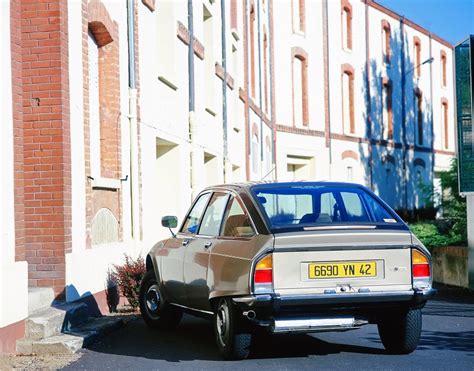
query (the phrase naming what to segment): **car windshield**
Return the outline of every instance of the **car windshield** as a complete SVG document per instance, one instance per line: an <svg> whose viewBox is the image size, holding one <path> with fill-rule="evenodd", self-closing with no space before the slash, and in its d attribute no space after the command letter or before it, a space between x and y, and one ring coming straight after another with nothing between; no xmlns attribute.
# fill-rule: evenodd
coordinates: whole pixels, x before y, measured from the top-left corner
<svg viewBox="0 0 474 371"><path fill-rule="evenodd" d="M292 229L302 227L350 224L365 224L387 226L399 224L399 219L388 209L384 206L374 197L363 189L352 185L331 185L297 184L273 184L254 186L252 190L261 208L265 213L273 229Z"/></svg>

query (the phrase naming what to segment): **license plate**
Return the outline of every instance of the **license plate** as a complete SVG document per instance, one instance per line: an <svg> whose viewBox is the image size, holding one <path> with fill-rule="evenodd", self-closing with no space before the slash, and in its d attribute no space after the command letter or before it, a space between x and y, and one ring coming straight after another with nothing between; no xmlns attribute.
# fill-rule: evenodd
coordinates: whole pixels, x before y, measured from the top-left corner
<svg viewBox="0 0 474 371"><path fill-rule="evenodd" d="M365 277L373 277L377 274L375 261L365 261L361 262L349 262L327 263L309 263L309 279L315 279L340 278Z"/></svg>

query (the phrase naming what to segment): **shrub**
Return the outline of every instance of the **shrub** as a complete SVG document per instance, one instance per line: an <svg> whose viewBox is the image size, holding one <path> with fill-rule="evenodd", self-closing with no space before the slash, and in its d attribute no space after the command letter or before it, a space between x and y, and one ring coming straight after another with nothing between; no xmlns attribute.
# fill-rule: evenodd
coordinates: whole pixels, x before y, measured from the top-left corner
<svg viewBox="0 0 474 371"><path fill-rule="evenodd" d="M126 297L131 307L135 309L139 307L139 296L140 284L143 276L146 271L145 263L143 257L139 256L136 260L128 255L124 254L125 261L123 265L114 265L114 270L113 275L121 291L122 295Z"/></svg>
<svg viewBox="0 0 474 371"><path fill-rule="evenodd" d="M411 230L416 236L426 247L430 249L435 247L448 246L459 245L464 243L461 235L455 234L452 230L446 234L442 234L439 229L440 227L443 228L443 225L438 225L435 223L425 222L423 223L419 223L411 224L410 227Z"/></svg>
<svg viewBox="0 0 474 371"><path fill-rule="evenodd" d="M442 204L445 217L449 219L452 223L452 227L449 233L453 238L458 240L462 244L467 245L467 218L466 199L459 194L458 185L458 175L457 160L453 159L449 170L441 173L441 183L442 189L446 191L442 196Z"/></svg>

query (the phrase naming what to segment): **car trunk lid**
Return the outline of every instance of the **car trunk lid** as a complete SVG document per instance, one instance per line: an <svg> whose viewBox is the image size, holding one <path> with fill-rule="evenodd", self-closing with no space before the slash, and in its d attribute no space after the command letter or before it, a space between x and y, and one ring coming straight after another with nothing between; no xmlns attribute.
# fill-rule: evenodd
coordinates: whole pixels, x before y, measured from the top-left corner
<svg viewBox="0 0 474 371"><path fill-rule="evenodd" d="M273 258L273 270L274 289L276 293L285 294L301 294L348 293L380 291L399 291L411 289L411 233L405 230L353 229L338 229L336 230L320 230L314 231L281 233L275 234L275 238Z"/></svg>

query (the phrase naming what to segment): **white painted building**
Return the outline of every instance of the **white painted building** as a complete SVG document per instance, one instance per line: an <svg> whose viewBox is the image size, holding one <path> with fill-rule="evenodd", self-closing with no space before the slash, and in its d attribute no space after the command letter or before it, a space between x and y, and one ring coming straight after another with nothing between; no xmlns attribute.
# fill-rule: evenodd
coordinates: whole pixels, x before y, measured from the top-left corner
<svg viewBox="0 0 474 371"><path fill-rule="evenodd" d="M177 215L182 219L194 196L204 187L216 183L252 180L336 180L357 182L371 187L394 207L412 209L424 206L419 183L438 184L437 173L447 168L455 150L452 46L429 32L372 1L246 0L215 1L93 0L52 0L41 3L6 1L0 2L2 107L0 172L3 180L0 189L0 352L12 352L16 338L23 337L28 304L28 289L52 288L59 299L69 301L94 301L101 311L106 311L107 271L127 254L144 254L156 241L170 234L160 224L162 215Z"/></svg>

